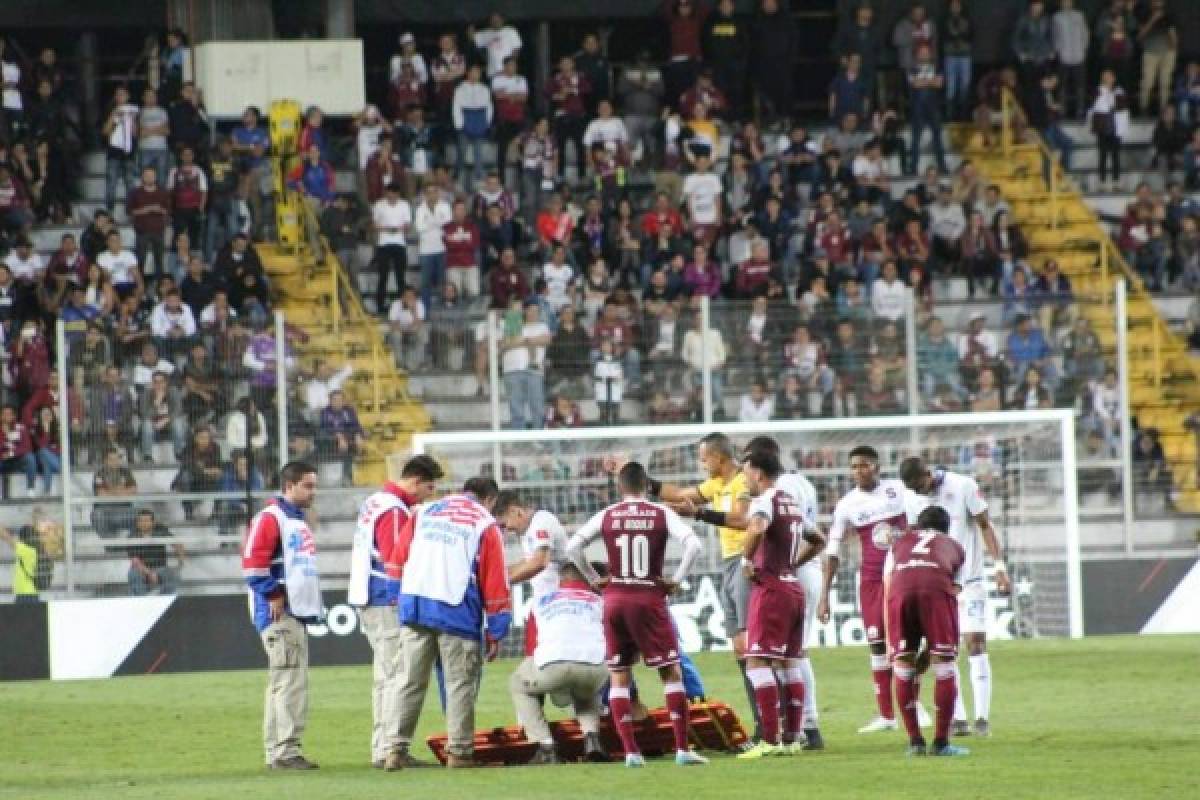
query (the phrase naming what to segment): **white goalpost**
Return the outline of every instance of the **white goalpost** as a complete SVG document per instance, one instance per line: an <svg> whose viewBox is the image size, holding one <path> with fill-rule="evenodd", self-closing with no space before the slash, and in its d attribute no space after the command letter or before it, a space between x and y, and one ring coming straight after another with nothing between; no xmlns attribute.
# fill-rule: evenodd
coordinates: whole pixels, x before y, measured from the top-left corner
<svg viewBox="0 0 1200 800"><path fill-rule="evenodd" d="M555 512L570 530L615 499L615 487L602 465L604 457L619 452L644 463L652 476L665 482L694 483L705 478L696 458L696 442L706 434L722 431L739 446L755 435L772 435L780 444L786 468L802 471L819 490L821 519L827 524L835 502L850 488L848 453L855 445L868 444L879 450L884 477L895 477L900 460L909 455L922 455L932 464L975 477L986 496L1015 587L1009 599L991 592L989 638L1083 635L1083 619L1074 415L1069 409L983 413L797 420L760 423L731 423L512 431L431 432L414 435L413 451L436 457L447 472L442 489L453 490L474 474L492 475L503 488L517 489L538 506ZM727 648L715 595L719 557L714 530L697 522L706 537L706 555L696 577L672 607L686 650ZM855 589L856 558L844 559L831 602L835 618L817 632L823 645L863 642Z"/></svg>

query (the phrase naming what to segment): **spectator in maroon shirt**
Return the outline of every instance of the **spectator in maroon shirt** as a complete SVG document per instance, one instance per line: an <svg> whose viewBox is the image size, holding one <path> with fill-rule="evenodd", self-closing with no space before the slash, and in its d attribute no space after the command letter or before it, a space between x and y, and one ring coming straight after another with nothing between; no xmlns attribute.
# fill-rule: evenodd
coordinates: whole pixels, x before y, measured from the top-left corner
<svg viewBox="0 0 1200 800"><path fill-rule="evenodd" d="M454 284L462 297L469 299L480 295L480 274L479 259L480 237L478 227L468 216L466 202L460 199L453 202L453 220L443 226L443 240L446 250L447 281Z"/></svg>
<svg viewBox="0 0 1200 800"><path fill-rule="evenodd" d="M620 301L611 296L605 303L602 315L593 327L591 360L593 364L601 358L601 344L606 341L612 342L614 356L621 361L629 391L635 391L640 385L640 354L636 346L633 327L622 318Z"/></svg>
<svg viewBox="0 0 1200 800"><path fill-rule="evenodd" d="M135 233L135 255L144 276L147 269L147 253L153 254L155 267L154 276L159 277L165 273L165 231L167 226L171 204L170 194L158 184L157 174L153 167L148 167L142 171L141 183L129 194L126 205Z"/></svg>
<svg viewBox="0 0 1200 800"><path fill-rule="evenodd" d="M523 299L529 296L530 291L527 280L516 260L515 250L509 246L501 251L499 260L495 269L491 270L489 278L493 309L507 309L513 299Z"/></svg>
<svg viewBox="0 0 1200 800"><path fill-rule="evenodd" d="M721 117L728 109L728 102L724 93L714 84L711 71L706 68L700 72L693 85L684 92L679 102L682 109L694 109L696 105L705 105L709 117Z"/></svg>
<svg viewBox="0 0 1200 800"><path fill-rule="evenodd" d="M3 490L3 498L8 500L8 487L4 475L11 472L20 471L25 474L29 496L36 496L37 461L33 451L29 430L24 424L18 421L16 407L7 404L0 411L0 486Z"/></svg>
<svg viewBox="0 0 1200 800"><path fill-rule="evenodd" d="M409 60L401 64L400 72L390 84L389 101L393 119L402 119L405 112L410 106L424 106L426 101L425 85L416 71L414 63Z"/></svg>
<svg viewBox="0 0 1200 800"><path fill-rule="evenodd" d="M13 176L8 165L0 162L0 228L10 235L27 234L34 220L29 194L24 184Z"/></svg>
<svg viewBox="0 0 1200 800"><path fill-rule="evenodd" d="M665 96L670 103L677 102L684 91L694 83L703 56L702 45L702 35L705 23L710 13L710 7L699 0L663 0L660 12L668 26L669 44L669 62L664 72Z"/></svg>
<svg viewBox="0 0 1200 800"><path fill-rule="evenodd" d="M587 98L591 90L586 77L576 71L573 58L563 57L559 62L558 72L550 79L545 90L553 110L553 130L562 170L566 170L566 145L569 140L574 144L578 174L583 175L586 156L583 141L583 136L588 121L586 111Z"/></svg>
<svg viewBox="0 0 1200 800"><path fill-rule="evenodd" d="M751 257L738 265L735 277L735 289L738 296L744 298L751 298L764 293L774 266L769 258L769 246L765 240L756 240L752 247Z"/></svg>
<svg viewBox="0 0 1200 800"><path fill-rule="evenodd" d="M405 169L402 155L395 150L393 137L385 132L378 140L378 149L369 159L365 168L366 192L369 206L383 197L387 186L394 184L401 186L405 185Z"/></svg>
<svg viewBox="0 0 1200 800"><path fill-rule="evenodd" d="M172 228L176 237L181 232L186 231L191 242L202 242L203 224L208 195L208 184L207 177L203 169L195 163L196 154L192 146L185 144L179 149L179 165L170 171L166 187L171 194Z"/></svg>

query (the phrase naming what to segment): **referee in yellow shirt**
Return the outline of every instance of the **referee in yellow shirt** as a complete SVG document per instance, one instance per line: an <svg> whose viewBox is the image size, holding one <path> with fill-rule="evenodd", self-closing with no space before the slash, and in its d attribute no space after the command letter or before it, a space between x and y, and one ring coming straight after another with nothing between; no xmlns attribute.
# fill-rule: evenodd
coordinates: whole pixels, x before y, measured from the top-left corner
<svg viewBox="0 0 1200 800"><path fill-rule="evenodd" d="M37 539L37 535L32 526L24 526L15 537L8 529L0 527L0 541L4 541L12 547L14 552L14 562L12 584L15 603L36 603L40 601L37 580L40 554Z"/></svg>
<svg viewBox="0 0 1200 800"><path fill-rule="evenodd" d="M742 570L742 556L747 514L751 497L745 479L739 467L732 441L724 434L712 433L699 440L698 459L708 478L701 483L690 487L667 484L651 479L651 493L673 506L679 513L716 526L718 530L722 563L721 600L727 634L731 640L750 706L756 721L756 731L761 729L753 688L746 677L745 664L746 630L750 585Z"/></svg>

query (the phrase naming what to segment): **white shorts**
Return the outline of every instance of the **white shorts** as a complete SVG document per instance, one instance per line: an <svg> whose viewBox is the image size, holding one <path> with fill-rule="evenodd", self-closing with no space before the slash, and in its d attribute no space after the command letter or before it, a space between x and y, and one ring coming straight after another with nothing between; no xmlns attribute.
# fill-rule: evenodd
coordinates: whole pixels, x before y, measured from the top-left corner
<svg viewBox="0 0 1200 800"><path fill-rule="evenodd" d="M958 597L960 634L986 634L988 630L988 595L985 581L981 578L966 583Z"/></svg>
<svg viewBox="0 0 1200 800"><path fill-rule="evenodd" d="M796 570L795 574L800 583L805 595L804 638L804 644L806 648L813 647L817 644L816 617L816 610L819 602L823 579L820 568L807 564Z"/></svg>

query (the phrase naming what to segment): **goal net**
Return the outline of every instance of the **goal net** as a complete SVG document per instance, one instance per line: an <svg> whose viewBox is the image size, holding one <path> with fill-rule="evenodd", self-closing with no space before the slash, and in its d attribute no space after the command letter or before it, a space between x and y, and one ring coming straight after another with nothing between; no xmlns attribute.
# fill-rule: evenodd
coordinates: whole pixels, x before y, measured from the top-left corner
<svg viewBox="0 0 1200 800"><path fill-rule="evenodd" d="M519 490L533 506L553 511L570 531L617 498L615 487L604 467L605 456L620 454L643 463L656 480L693 486L706 477L697 459L697 441L715 430L728 434L738 448L755 435L772 435L780 444L786 468L803 472L818 489L820 521L827 526L837 500L851 488L848 451L866 443L879 450L883 477L895 477L901 459L920 454L930 463L974 477L985 494L1014 587L1010 597L998 594L989 566L989 638L1083 635L1080 596L1078 505L1075 476L1074 425L1070 410L786 421L763 423L418 434L413 449L436 457L447 473L442 489L455 490L470 476L493 475L503 488ZM672 611L686 650L729 648L719 596L720 555L715 528L695 523L707 546L691 580L673 600ZM816 632L821 645L866 643L857 601L857 537L848 537L831 598L831 620ZM528 587L515 587L517 624L523 624L528 604ZM510 540L510 559L519 558L519 543Z"/></svg>

